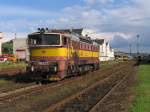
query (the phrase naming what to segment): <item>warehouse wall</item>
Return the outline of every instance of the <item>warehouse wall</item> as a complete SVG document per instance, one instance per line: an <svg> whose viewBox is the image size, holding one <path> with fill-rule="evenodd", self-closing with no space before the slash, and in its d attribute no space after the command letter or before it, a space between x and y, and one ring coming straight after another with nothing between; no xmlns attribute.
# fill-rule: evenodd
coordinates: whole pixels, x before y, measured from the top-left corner
<svg viewBox="0 0 150 112"><path fill-rule="evenodd" d="M29 52L28 53L27 39L25 38L16 38L18 39L14 39L13 42L13 54L17 55L17 51L21 50L25 50L26 56L26 58L25 56L26 60L28 60Z"/></svg>

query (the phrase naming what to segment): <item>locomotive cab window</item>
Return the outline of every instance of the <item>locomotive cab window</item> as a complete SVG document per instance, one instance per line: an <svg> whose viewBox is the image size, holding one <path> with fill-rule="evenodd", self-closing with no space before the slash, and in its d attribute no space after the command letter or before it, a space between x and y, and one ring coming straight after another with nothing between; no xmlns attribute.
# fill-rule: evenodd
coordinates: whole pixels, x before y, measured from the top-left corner
<svg viewBox="0 0 150 112"><path fill-rule="evenodd" d="M32 45L60 45L60 35L58 34L37 34L35 35L29 35L29 44Z"/></svg>
<svg viewBox="0 0 150 112"><path fill-rule="evenodd" d="M34 36L31 38L29 38L29 44L34 45L38 45L42 44L42 38L36 37L38 36Z"/></svg>

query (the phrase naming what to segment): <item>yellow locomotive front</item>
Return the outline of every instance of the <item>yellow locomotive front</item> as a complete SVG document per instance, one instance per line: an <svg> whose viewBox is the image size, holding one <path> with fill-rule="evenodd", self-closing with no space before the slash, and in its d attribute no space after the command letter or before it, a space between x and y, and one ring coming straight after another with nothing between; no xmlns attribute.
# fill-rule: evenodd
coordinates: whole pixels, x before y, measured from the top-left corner
<svg viewBox="0 0 150 112"><path fill-rule="evenodd" d="M39 31L41 32L38 32L28 35L28 41L30 56L30 60L28 66L28 71L32 72L33 73L40 73L44 78L48 78L51 80L59 80L65 77L66 73L66 68L67 52L66 41L66 37L63 37L61 33L56 33L43 31Z"/></svg>

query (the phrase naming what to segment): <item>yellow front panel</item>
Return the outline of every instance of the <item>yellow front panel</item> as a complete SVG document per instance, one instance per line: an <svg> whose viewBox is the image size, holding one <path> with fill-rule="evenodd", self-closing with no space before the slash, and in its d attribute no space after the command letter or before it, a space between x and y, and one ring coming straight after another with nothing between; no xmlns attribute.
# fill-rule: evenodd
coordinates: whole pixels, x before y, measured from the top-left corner
<svg viewBox="0 0 150 112"><path fill-rule="evenodd" d="M67 55L67 48L41 48L43 49L39 48L41 49L37 48L35 48L31 50L31 56L62 56L66 57Z"/></svg>

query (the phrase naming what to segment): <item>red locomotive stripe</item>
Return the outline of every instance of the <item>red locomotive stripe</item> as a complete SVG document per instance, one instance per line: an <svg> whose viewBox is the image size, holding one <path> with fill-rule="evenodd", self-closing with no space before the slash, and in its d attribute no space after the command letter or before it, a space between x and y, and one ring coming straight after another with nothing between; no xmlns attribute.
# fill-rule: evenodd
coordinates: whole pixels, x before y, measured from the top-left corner
<svg viewBox="0 0 150 112"><path fill-rule="evenodd" d="M90 59L94 60L92 59L98 59L98 57L81 57L78 59L88 59L86 60Z"/></svg>
<svg viewBox="0 0 150 112"><path fill-rule="evenodd" d="M51 56L47 57L35 56L30 59L33 61L67 61L67 58L68 57L59 57L61 56L57 57L53 57ZM68 61L71 62L69 61L77 62L79 64L85 63L86 60L86 63L98 63L99 61L99 59L95 57L94 58L88 57L83 57L78 59L70 58Z"/></svg>
<svg viewBox="0 0 150 112"><path fill-rule="evenodd" d="M35 61L42 60L53 61L53 60L57 61L61 61L62 59L62 61L67 59L67 57L56 57L48 56L50 57L44 56L34 56L30 58L32 59L30 60Z"/></svg>
<svg viewBox="0 0 150 112"><path fill-rule="evenodd" d="M99 58L97 57L84 57L76 58L76 59L72 57L68 60L72 60L70 61L75 60L99 60Z"/></svg>

